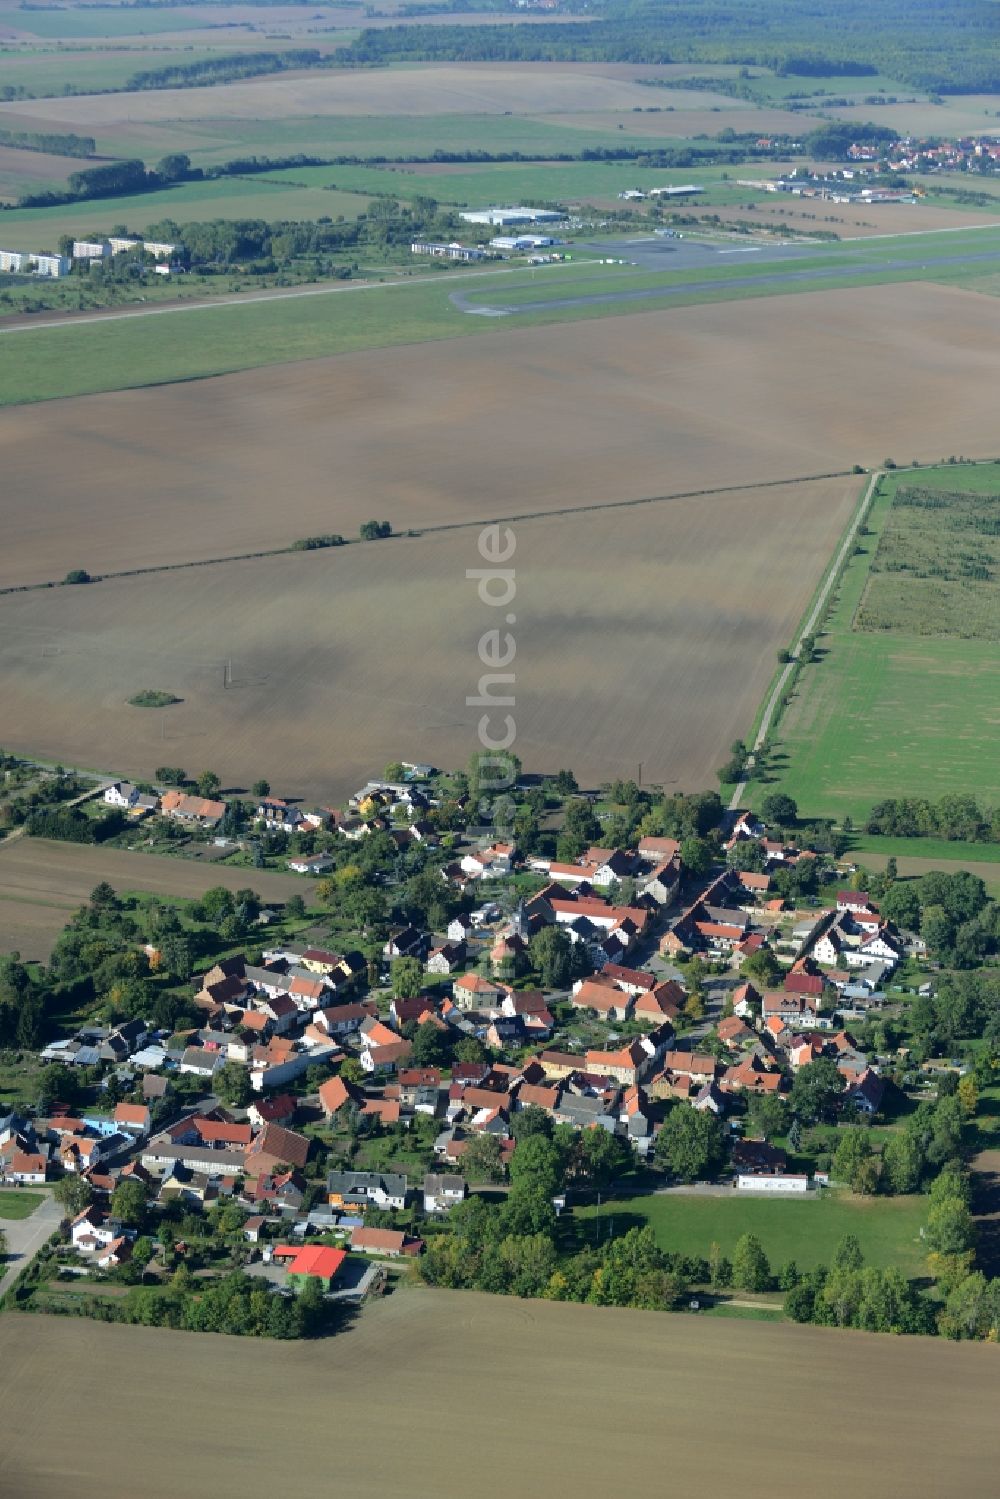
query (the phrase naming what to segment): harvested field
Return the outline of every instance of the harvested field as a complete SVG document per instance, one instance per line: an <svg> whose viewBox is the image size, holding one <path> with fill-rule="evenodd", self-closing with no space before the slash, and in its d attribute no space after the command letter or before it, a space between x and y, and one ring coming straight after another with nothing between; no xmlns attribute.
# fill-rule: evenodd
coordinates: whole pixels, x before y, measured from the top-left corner
<svg viewBox="0 0 1000 1499"><path fill-rule="evenodd" d="M978 95L949 95L939 104L918 100L913 102L879 107L874 116L879 125L891 128L903 135L933 135L947 138L964 135L995 134L1000 113L1000 94ZM831 107L826 113L833 119L855 120L869 116L859 115L857 105L845 107Z"/></svg>
<svg viewBox="0 0 1000 1499"><path fill-rule="evenodd" d="M297 875L221 866L214 863L22 837L0 845L0 951L19 950L23 958L46 961L70 914L86 901L95 885L106 880L119 891L152 890L165 896L198 898L208 889L219 884L234 891L249 886L269 901L282 902L295 892L309 900L315 884Z"/></svg>
<svg viewBox="0 0 1000 1499"><path fill-rule="evenodd" d="M63 185L71 174L86 164L77 158L0 146L0 198L15 200L22 194L33 189L37 184Z"/></svg>
<svg viewBox="0 0 1000 1499"><path fill-rule="evenodd" d="M757 106L727 95L695 90L671 89L660 94L647 88L642 91L651 97L647 102L647 111L654 102L660 112L636 112L632 109L607 109L600 113L574 111L560 115L560 124L583 130L620 130L626 135L685 138L699 135L714 136L724 129L731 129L739 133L758 131L762 133L799 135L814 127L815 121L808 113L788 110L769 105Z"/></svg>
<svg viewBox="0 0 1000 1499"><path fill-rule="evenodd" d="M888 839L880 840L866 838L852 856L863 868L881 873L885 871L890 855L886 852L869 850L864 844L879 842L892 847L898 873L903 878L918 877L933 871L966 871L982 879L994 899L1000 899L1000 861L984 857L982 846L955 843L948 845L952 852L931 856L915 855L906 853L907 846L914 841L920 843L925 840Z"/></svg>
<svg viewBox="0 0 1000 1499"><path fill-rule="evenodd" d="M112 581L94 587L36 591L0 597L0 676L5 694L4 743L9 750L33 750L72 764L97 764L113 744L118 772L149 775L157 764L215 765L226 781L247 784L265 774L288 793L341 797L387 758L402 757L445 765L463 764L475 747L480 708L465 706L480 674L475 642L498 622L464 574L481 563L472 529ZM844 478L521 522L516 527L517 746L526 763L540 770L570 764L589 782L635 772L688 789L711 784L732 740L746 731L773 670L775 652L791 635L857 499L858 479ZM152 680L184 699L163 717L128 707L129 694ZM222 686L228 656L232 657L231 686Z"/></svg>
<svg viewBox="0 0 1000 1499"><path fill-rule="evenodd" d="M831 291L520 330L496 329L443 343L373 350L174 386L79 398L0 412L0 450L6 481L6 544L0 564L0 586L59 578L76 566L98 573L287 546L300 536L337 531L349 537L373 514L402 530L826 473L880 460L887 452L933 460L950 451L977 452L992 430L1000 303L963 290L918 284ZM336 318L340 295L311 303L313 319ZM189 312L157 323L245 316L245 312ZM347 300L369 309L384 292ZM49 441L53 420L59 421L60 444ZM102 328L85 329L97 346ZM203 573L198 590L215 586Z"/></svg>
<svg viewBox="0 0 1000 1499"><path fill-rule="evenodd" d="M753 206L724 207L712 208L712 216L724 222L755 223L774 232L781 223L806 234L829 230L846 239L975 228L995 224L1000 212L1000 199L996 205L996 213L988 209L963 211L917 203L913 205L850 205L814 200L801 200L787 194L767 195L765 200Z"/></svg>
<svg viewBox="0 0 1000 1499"><path fill-rule="evenodd" d="M459 63L272 77L233 83L216 89L175 89L30 101L0 105L0 124L13 129L42 129L54 124L82 133L106 132L144 123L198 119L277 119L305 115L495 114L536 115L627 110L657 102L649 88L605 68L580 65L555 68L547 64L463 64ZM706 110L705 95L699 96L699 107Z"/></svg>
<svg viewBox="0 0 1000 1499"><path fill-rule="evenodd" d="M665 1465L677 1487L801 1499L805 1471L810 1499L839 1499L844 1485L844 1431L851 1431L851 1458L875 1490L912 1499L936 1499L959 1488L965 1499L986 1499L995 1492L995 1349L986 1346L536 1302L408 1288L367 1309L351 1329L314 1345L270 1343L9 1313L0 1318L0 1394L6 1419L0 1459L0 1488L19 1499L54 1499L65 1494L68 1474L77 1499L123 1499L134 1492L134 1478L108 1469L106 1440L76 1395L96 1367L148 1369L154 1378L126 1380L116 1392L117 1419L141 1441L144 1499L176 1499L178 1430L184 1432L184 1499L261 1499L285 1489L290 1471L303 1491L327 1485L339 1429L365 1452L363 1493L375 1499L430 1492L449 1499L466 1494L471 1467L480 1499L499 1499L510 1492L511 1432L531 1472L530 1490L604 1499L620 1486L623 1464L638 1491L661 1492ZM726 1417L726 1441L718 1440L719 1368L742 1390L782 1383L782 1454L761 1441L758 1402L736 1401ZM38 1391L62 1413L42 1444L36 1440ZM463 1419L448 1426L449 1461L442 1463L440 1410L459 1404ZM156 1390L170 1390L170 1420L164 1422ZM268 1434L246 1462L247 1440L264 1427ZM481 1376L485 1348L489 1349L490 1379ZM817 1420L816 1412L832 1410L837 1420Z"/></svg>

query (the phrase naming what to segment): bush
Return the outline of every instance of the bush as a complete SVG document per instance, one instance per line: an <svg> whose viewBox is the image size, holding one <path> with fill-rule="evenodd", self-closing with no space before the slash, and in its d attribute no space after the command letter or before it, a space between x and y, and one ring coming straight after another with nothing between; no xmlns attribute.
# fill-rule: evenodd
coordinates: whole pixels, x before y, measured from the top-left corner
<svg viewBox="0 0 1000 1499"><path fill-rule="evenodd" d="M143 689L128 699L129 705L141 707L163 707L177 703L182 700L172 693L166 691L151 689Z"/></svg>
<svg viewBox="0 0 1000 1499"><path fill-rule="evenodd" d="M86 584L92 581L92 577L86 569L79 568L74 569L67 573L64 580L65 584L73 585Z"/></svg>

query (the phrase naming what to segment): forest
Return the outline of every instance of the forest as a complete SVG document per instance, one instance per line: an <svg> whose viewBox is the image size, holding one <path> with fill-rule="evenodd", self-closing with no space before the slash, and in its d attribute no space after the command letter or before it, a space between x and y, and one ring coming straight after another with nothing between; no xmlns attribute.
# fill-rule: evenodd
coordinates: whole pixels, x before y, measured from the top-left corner
<svg viewBox="0 0 1000 1499"><path fill-rule="evenodd" d="M337 54L342 64L367 65L397 61L602 61L656 64L693 61L774 67L779 74L808 77L865 75L879 71L910 85L942 93L994 92L1000 85L1000 49L984 44L997 31L997 8L988 0L957 0L946 8L935 0L841 0L835 7L826 0L746 0L736 9L726 0L607 0L594 20L527 27L442 25L395 27L367 31Z"/></svg>

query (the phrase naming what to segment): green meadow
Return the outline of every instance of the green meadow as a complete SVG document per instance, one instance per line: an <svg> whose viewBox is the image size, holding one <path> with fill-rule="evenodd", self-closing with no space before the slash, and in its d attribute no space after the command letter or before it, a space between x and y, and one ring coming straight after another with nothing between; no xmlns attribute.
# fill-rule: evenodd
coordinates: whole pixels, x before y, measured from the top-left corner
<svg viewBox="0 0 1000 1499"><path fill-rule="evenodd" d="M43 1200L43 1194L19 1189L0 1190L0 1219L15 1220L28 1218Z"/></svg>
<svg viewBox="0 0 1000 1499"><path fill-rule="evenodd" d="M125 225L137 233L168 218L180 223L220 219L315 220L323 216L355 218L369 205L370 197L357 192L329 191L252 176L244 178L223 178L201 182L186 182L162 191L45 207L6 210L0 224L5 249L54 249L61 236L88 237L95 231L109 232L115 225Z"/></svg>
<svg viewBox="0 0 1000 1499"><path fill-rule="evenodd" d="M429 172L418 166L378 167L329 166L296 169L274 173L280 179L318 187L332 184L341 189L392 194L403 199L425 194L442 202L473 207L537 200L571 204L590 197L616 198L618 193L631 187L647 189L668 184L694 183L707 189L697 197L697 205L740 202L764 195L726 181L723 168L682 168L642 167L633 162L537 162L493 163ZM686 204L677 201L672 206L682 211Z"/></svg>
<svg viewBox="0 0 1000 1499"><path fill-rule="evenodd" d="M707 1258L713 1242L730 1258L739 1237L748 1232L757 1235L775 1272L787 1260L794 1260L802 1271L830 1261L840 1240L847 1234L856 1234L867 1262L879 1267L897 1266L910 1277L921 1273L925 1256L918 1232L926 1219L926 1197L863 1198L831 1190L801 1198L750 1197L733 1191L722 1196L669 1192L607 1202L600 1208L601 1232L620 1234L636 1222L651 1223L658 1243L665 1250ZM596 1207L575 1210L582 1241L599 1232Z"/></svg>
<svg viewBox="0 0 1000 1499"><path fill-rule="evenodd" d="M865 634L855 629L855 619L869 576L869 571L897 484L1000 492L1000 466L946 466L891 476L884 481L855 556L850 559L820 640L820 660L804 668L790 704L778 726L774 764L778 786L796 800L803 815L849 816L861 824L875 801L887 796L915 795L935 799L948 792L976 793L988 804L1000 802L1000 761L996 749L1000 720L1000 656L993 641L904 634L896 630ZM756 788L758 800L774 784Z"/></svg>

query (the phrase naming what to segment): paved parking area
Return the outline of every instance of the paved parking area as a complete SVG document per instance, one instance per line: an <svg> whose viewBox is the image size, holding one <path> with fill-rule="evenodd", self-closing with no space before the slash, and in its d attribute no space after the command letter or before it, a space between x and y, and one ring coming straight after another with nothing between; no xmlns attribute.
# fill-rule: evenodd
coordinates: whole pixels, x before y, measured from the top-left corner
<svg viewBox="0 0 1000 1499"><path fill-rule="evenodd" d="M8 1249L8 1255L0 1282L0 1296L6 1293L22 1270L57 1228L63 1216L63 1210L51 1194L47 1194L44 1200L28 1218L12 1220L0 1219L0 1225L6 1234Z"/></svg>

